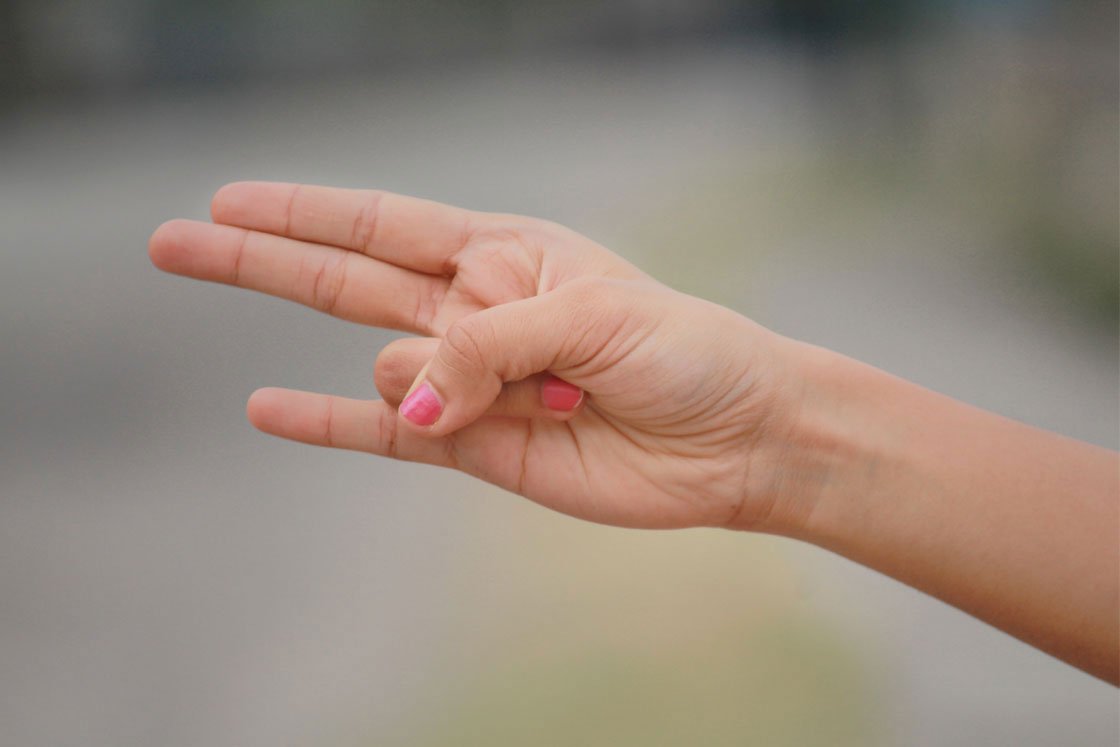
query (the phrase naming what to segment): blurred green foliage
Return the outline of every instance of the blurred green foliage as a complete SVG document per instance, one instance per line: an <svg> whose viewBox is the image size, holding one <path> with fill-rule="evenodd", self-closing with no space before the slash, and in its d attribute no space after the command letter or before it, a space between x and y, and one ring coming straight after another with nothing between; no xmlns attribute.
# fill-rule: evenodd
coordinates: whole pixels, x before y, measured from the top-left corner
<svg viewBox="0 0 1120 747"><path fill-rule="evenodd" d="M427 734L414 743L418 747L450 745L509 745L611 747L634 745L673 747L687 743L712 747L763 744L775 747L827 744L837 747L869 747L877 742L874 702L863 665L849 646L824 624L778 619L764 628L660 655L641 655L601 645L555 655L499 661L476 675L462 700L431 716Z"/></svg>
<svg viewBox="0 0 1120 747"><path fill-rule="evenodd" d="M811 602L781 539L705 530L652 534L581 524L529 506L496 505L481 487L478 514L469 531L478 551L464 549L455 630L444 654L444 680L432 682L395 739L386 743L381 724L373 728L380 736L365 743L397 747L579 745L588 747L763 744L778 747L812 744L870 747L882 743L881 673L865 645Z"/></svg>

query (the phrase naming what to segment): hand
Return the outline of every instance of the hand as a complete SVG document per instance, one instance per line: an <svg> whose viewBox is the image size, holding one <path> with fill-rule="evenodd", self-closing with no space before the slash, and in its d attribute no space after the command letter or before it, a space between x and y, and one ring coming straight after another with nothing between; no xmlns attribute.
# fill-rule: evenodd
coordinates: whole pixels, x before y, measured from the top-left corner
<svg viewBox="0 0 1120 747"><path fill-rule="evenodd" d="M774 512L766 445L787 425L792 409L782 362L783 339L729 310L671 290L592 241L553 223L518 216L480 213L389 193L270 183L236 183L220 189L212 203L213 224L179 220L164 223L150 239L150 257L161 270L275 294L351 321L424 335L390 344L378 358L376 379L386 400L365 401L282 389L260 389L249 399L248 416L257 428L288 439L456 468L570 515L603 523L633 527L756 526ZM400 410L395 407L410 389L413 394Z"/></svg>
<svg viewBox="0 0 1120 747"><path fill-rule="evenodd" d="M1117 455L977 410L837 354L784 339L727 310L670 290L584 237L546 222L513 216L482 214L391 194L248 182L225 187L214 197L213 224L172 220L151 238L151 260L163 270L283 296L346 319L427 336L393 343L380 353L375 376L387 400L365 401L279 389L259 390L249 399L248 417L260 430L300 441L457 468L576 517L630 527L721 526L760 529L810 541L915 586L1112 683L1120 681L1116 616Z"/></svg>

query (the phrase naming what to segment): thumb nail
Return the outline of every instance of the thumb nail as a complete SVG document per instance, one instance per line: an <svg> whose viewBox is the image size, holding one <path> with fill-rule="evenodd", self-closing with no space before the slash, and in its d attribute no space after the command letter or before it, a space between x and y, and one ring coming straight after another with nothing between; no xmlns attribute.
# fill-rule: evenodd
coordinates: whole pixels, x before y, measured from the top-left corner
<svg viewBox="0 0 1120 747"><path fill-rule="evenodd" d="M438 419L444 407L428 383L424 382L403 400L399 408L401 415L414 424L420 426L428 426L434 424Z"/></svg>

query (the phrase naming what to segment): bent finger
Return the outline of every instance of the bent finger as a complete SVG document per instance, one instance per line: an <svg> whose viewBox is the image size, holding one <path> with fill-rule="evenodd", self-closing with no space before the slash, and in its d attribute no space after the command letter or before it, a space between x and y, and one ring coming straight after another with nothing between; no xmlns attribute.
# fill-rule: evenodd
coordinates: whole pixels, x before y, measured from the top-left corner
<svg viewBox="0 0 1120 747"><path fill-rule="evenodd" d="M450 439L427 438L399 429L396 409L382 400L357 400L331 395L279 388L264 388L253 393L247 404L247 417L255 427L266 433L291 440L313 445L366 452L391 458L449 467L455 467Z"/></svg>
<svg viewBox="0 0 1120 747"><path fill-rule="evenodd" d="M521 381L541 372L572 373L605 348L612 337L620 335L624 326L635 327L642 319L640 307L627 301L621 290L631 287L630 282L598 279L571 283L538 296L491 307L464 317L453 323L442 337L437 352L417 379L399 411L410 427L436 437L446 436L481 417L500 395L505 384Z"/></svg>
<svg viewBox="0 0 1120 747"><path fill-rule="evenodd" d="M585 393L578 387L546 372L513 382L505 383L497 397L483 415L524 418L544 418L561 421L571 419L580 411L586 399ZM424 366L433 358L440 346L437 338L404 338L388 344L379 354L375 363L374 378L378 390L384 400L394 406L399 406L409 392Z"/></svg>

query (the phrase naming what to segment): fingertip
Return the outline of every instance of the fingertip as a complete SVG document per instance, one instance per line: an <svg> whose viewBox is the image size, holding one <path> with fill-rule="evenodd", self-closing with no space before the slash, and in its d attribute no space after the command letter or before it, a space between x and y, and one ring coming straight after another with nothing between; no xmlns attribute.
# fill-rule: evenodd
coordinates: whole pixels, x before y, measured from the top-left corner
<svg viewBox="0 0 1120 747"><path fill-rule="evenodd" d="M552 415L561 419L571 418L579 409L586 398L585 392L579 387L550 374L541 382L541 402Z"/></svg>
<svg viewBox="0 0 1120 747"><path fill-rule="evenodd" d="M210 216L216 222L223 222L228 219L234 207L238 201L238 195L249 182L239 181L225 184L214 193L210 205Z"/></svg>
<svg viewBox="0 0 1120 747"><path fill-rule="evenodd" d="M418 374L422 364L414 367L410 360L399 354L397 349L391 343L380 351L375 360L373 373L374 383L382 398L399 404L405 395Z"/></svg>
<svg viewBox="0 0 1120 747"><path fill-rule="evenodd" d="M190 221L182 219L173 219L163 223L155 229L149 239L148 250L149 259L156 268L168 272L174 272L182 264L183 254L183 235Z"/></svg>
<svg viewBox="0 0 1120 747"><path fill-rule="evenodd" d="M292 183L260 181L238 181L223 185L213 195L210 206L211 219L216 223L239 226L252 224L261 221L261 206L287 205L298 186ZM282 224L275 226L275 231L284 228Z"/></svg>
<svg viewBox="0 0 1120 747"><path fill-rule="evenodd" d="M246 416L250 423L259 430L266 432L271 432L280 411L280 403L285 390L273 387L259 388L251 394L246 403Z"/></svg>
<svg viewBox="0 0 1120 747"><path fill-rule="evenodd" d="M438 340L430 338L401 338L391 342L380 351L375 360L373 373L375 385L382 398L396 406L400 404L435 353L438 348Z"/></svg>

